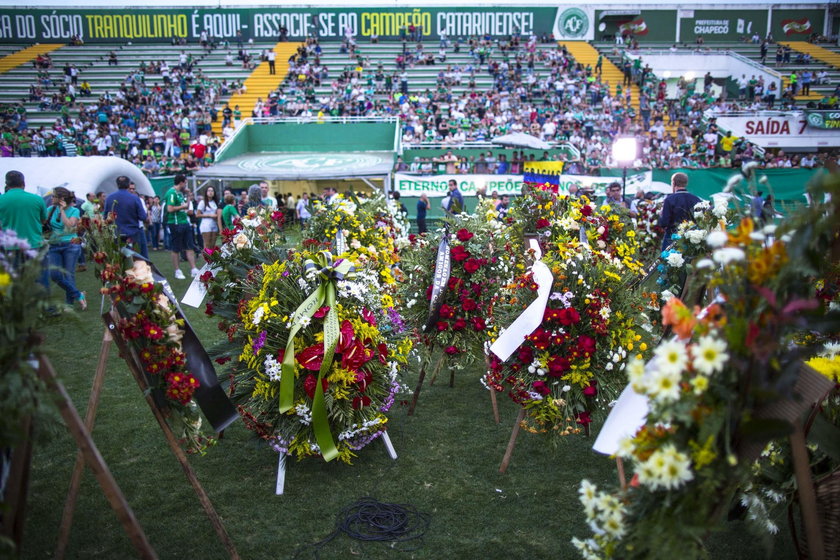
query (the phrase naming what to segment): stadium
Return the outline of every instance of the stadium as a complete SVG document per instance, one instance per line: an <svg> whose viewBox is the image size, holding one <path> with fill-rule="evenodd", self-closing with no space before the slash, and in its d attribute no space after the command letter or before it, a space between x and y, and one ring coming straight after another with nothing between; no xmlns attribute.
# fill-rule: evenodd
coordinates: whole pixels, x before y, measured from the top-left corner
<svg viewBox="0 0 840 560"><path fill-rule="evenodd" d="M0 362L9 374L0 402L7 420L0 443L0 556L100 558L352 558L671 558L685 547L686 558L831 558L837 553L840 480L838 384L837 156L840 151L840 4L793 2L602 3L462 0L274 3L262 0L113 2L0 0L0 163L7 187L0 199L0 315L9 326ZM44 200L37 241L23 246L9 192L18 189ZM682 382L650 372L681 339ZM373 507L373 524L396 524L370 535L355 516ZM771 393L795 409L778 428ZM668 210L672 192L692 196L690 208ZM523 336L506 354L498 350L515 330ZM695 431L677 452L681 422ZM618 432L633 440L634 453L620 446Z"/></svg>

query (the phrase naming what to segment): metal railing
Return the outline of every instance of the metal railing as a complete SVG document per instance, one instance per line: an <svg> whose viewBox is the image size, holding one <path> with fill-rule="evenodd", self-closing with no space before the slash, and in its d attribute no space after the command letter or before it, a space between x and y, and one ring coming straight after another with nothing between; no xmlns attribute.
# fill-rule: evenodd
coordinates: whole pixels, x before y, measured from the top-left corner
<svg viewBox="0 0 840 560"><path fill-rule="evenodd" d="M458 143L435 142L405 143L402 149L432 149L447 150L470 149L483 149L496 150L510 148L524 150L528 149L533 150L540 150L537 148L529 148L525 146L517 147L509 146L505 146L487 141L467 141ZM580 150L572 144L568 143L556 143L550 146L549 150L565 150L575 159L580 159Z"/></svg>
<svg viewBox="0 0 840 560"><path fill-rule="evenodd" d="M781 82L783 78L781 74L771 68L761 64L737 52L730 50L714 50L710 51L700 50L682 50L672 51L669 49L652 49L640 49L626 52L638 55L642 59L644 54L651 55L688 56L716 56L723 55L730 56L754 68L758 71L768 74L772 76Z"/></svg>

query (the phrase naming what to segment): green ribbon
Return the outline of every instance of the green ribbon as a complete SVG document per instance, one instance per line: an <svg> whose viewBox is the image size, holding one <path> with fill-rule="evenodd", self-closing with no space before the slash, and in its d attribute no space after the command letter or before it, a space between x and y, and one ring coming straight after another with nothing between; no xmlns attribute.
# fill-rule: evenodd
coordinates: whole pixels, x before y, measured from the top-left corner
<svg viewBox="0 0 840 560"><path fill-rule="evenodd" d="M317 261L307 260L304 264L304 274L307 275L314 270L320 279L319 287L298 307L294 314L294 322L290 332L282 365L279 398L279 412L284 413L291 409L294 402L295 369L295 348L294 339L297 333L302 327L302 321L313 316L316 311L325 305L330 308L324 320L324 354L316 384L311 413L314 434L324 460L328 462L337 457L338 453L330 428L324 398L322 380L331 368L340 333L336 303L336 282L352 275L355 270L351 262L343 259L334 263L331 253L327 251L320 251L316 257Z"/></svg>

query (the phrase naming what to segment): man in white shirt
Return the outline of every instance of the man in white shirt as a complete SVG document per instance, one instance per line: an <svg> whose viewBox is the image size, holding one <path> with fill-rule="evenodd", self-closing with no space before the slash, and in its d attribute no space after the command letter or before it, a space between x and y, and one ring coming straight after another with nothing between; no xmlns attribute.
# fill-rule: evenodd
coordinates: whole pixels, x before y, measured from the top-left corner
<svg viewBox="0 0 840 560"><path fill-rule="evenodd" d="M301 199L297 203L295 211L295 217L302 227L305 227L308 221L311 217L311 213L309 207L309 193L304 192Z"/></svg>
<svg viewBox="0 0 840 560"><path fill-rule="evenodd" d="M269 186L267 181L261 181L259 185L261 193L261 199L262 203L265 207L273 210L277 208L277 200L269 194Z"/></svg>

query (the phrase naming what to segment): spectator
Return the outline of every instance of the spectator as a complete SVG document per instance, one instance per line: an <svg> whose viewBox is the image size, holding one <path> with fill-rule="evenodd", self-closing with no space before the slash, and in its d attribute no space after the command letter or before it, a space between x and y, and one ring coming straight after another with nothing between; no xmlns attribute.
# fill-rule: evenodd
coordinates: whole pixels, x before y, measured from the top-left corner
<svg viewBox="0 0 840 560"><path fill-rule="evenodd" d="M673 192L666 197L663 206L657 225L662 228L665 233L662 244L662 251L666 250L672 243L672 236L676 231L677 227L684 221L693 220L693 212L695 205L702 201L699 197L687 191L688 177L685 173L680 172L672 174L671 183Z"/></svg>
<svg viewBox="0 0 840 560"><path fill-rule="evenodd" d="M417 210L416 216L418 231L418 233L423 234L427 232L427 226L426 222L427 212L430 210L431 206L427 193L422 193L419 199L418 199L416 208Z"/></svg>
<svg viewBox="0 0 840 560"><path fill-rule="evenodd" d="M148 258L145 233L141 225L147 218L147 214L139 197L130 191L131 181L127 176L121 176L116 179L117 191L108 196L105 201L104 210L105 215L114 214L116 227L122 241L129 245L136 243L138 251L142 256Z"/></svg>
<svg viewBox="0 0 840 560"><path fill-rule="evenodd" d="M186 175L180 174L174 177L174 186L168 190L165 196L165 221L170 233L170 245L172 264L175 271L174 275L176 279L185 279L184 275L180 268L180 252L184 251L190 266L190 273L194 278L199 272L195 265L194 247L190 222L187 212L188 205L183 192L186 186Z"/></svg>

